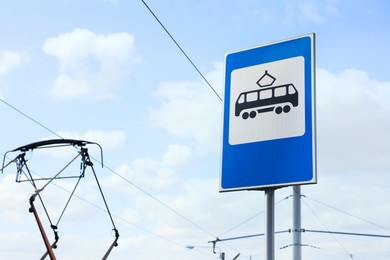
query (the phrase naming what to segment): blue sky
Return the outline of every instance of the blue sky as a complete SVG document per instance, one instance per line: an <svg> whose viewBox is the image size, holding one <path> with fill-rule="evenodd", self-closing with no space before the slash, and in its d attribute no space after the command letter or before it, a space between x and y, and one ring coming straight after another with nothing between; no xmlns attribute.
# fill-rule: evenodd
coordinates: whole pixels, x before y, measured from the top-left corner
<svg viewBox="0 0 390 260"><path fill-rule="evenodd" d="M141 1L109 0L69 1L1 1L0 9L0 113L2 120L0 147L1 155L19 146L46 139L61 137L94 141L103 146L106 168L96 168L120 233L119 246L112 251L111 259L184 259L216 259L207 241L219 238L264 233L264 192L244 192L218 193L220 154L222 103L182 54ZM388 143L390 99L389 54L390 38L388 33L390 4L386 1L341 1L333 0L259 1L255 0L233 1L208 0L200 1L169 1L151 0L146 2L207 79L220 96L223 92L224 57L226 53L314 32L316 36L318 184L303 187L302 227L312 229L389 234L390 222L386 216L390 206L387 199L389 179L388 175L390 150ZM98 208L103 206L95 183L89 174L81 185L60 226L60 242L55 252L60 259L93 259L101 257L114 238L107 214ZM0 177L0 231L0 258L27 259L41 257L44 247L32 216L28 211L28 198L34 189L28 184L15 183L15 165L9 165ZM303 257L313 259L350 259L350 253L357 259L388 259L390 255L390 242L385 239L322 235L305 233L302 242L321 248L303 247ZM230 260L240 251L240 259L262 259L264 255L264 238L252 238L217 244ZM37 152L28 155L34 171L54 174L73 151ZM291 229L291 196L291 188L276 190L276 230ZM43 193L55 216L72 188L72 182L58 181ZM290 233L276 236L276 259L291 259L291 248L278 249L291 243ZM15 110L10 105L39 122L43 127ZM91 155L99 157L96 148L91 148ZM192 250L184 249L188 245L199 246Z"/></svg>

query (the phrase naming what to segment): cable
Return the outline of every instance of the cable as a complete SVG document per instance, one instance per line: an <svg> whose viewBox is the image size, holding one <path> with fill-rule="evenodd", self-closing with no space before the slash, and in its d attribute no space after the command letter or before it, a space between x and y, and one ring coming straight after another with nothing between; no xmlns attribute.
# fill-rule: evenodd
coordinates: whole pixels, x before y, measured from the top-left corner
<svg viewBox="0 0 390 260"><path fill-rule="evenodd" d="M242 222L234 226L218 236L219 237L223 236L235 229L244 224L248 222L258 216L264 213L264 210L261 211L252 216L248 218ZM283 199L282 199L275 203L275 206L282 202L283 201L288 199L290 197L288 196Z"/></svg>
<svg viewBox="0 0 390 260"><path fill-rule="evenodd" d="M134 187L139 190L150 198L154 200L163 206L182 218L208 235L212 237L216 236L212 234L191 220L180 213L176 210L169 206L165 203L157 198L153 195L134 183L118 173L106 165L104 165L104 169L105 168L119 177L126 182ZM0 100L8 106L24 116L28 119L39 125L50 132L54 134L62 139L64 139L63 137L57 134L53 131L36 120L24 113L20 110L1 99ZM97 161L99 161L93 158L92 158L93 160Z"/></svg>
<svg viewBox="0 0 390 260"><path fill-rule="evenodd" d="M213 243L225 241L241 239L248 238L256 237L260 236L264 236L266 234L262 233L259 233L261 234L256 234L240 236L235 237L223 238L222 239L218 238L215 240L209 241L209 243ZM292 231L290 230L284 230L280 231L275 231L274 234L289 233Z"/></svg>
<svg viewBox="0 0 390 260"><path fill-rule="evenodd" d="M24 113L20 110L8 103L1 98L0 97L0 101L4 103L6 105L19 113L30 120L37 124L43 128L50 132L56 136L62 138L63 140L63 137L62 137L55 132L53 131L49 128L44 125L31 117Z"/></svg>
<svg viewBox="0 0 390 260"><path fill-rule="evenodd" d="M129 180L106 165L104 167L112 173L116 175L123 180L140 191L145 194L149 197L157 202L161 205L168 209L185 220L189 223L196 227L200 230L213 237L215 236L209 232L183 215L176 210L171 207L153 195L134 183Z"/></svg>
<svg viewBox="0 0 390 260"><path fill-rule="evenodd" d="M147 4L146 3L144 0L141 0L142 2L148 10L160 25L183 54L191 64L194 68L207 84L209 87L219 99L221 102L222 100L222 98L220 96L212 86L190 58L178 43L166 28Z"/></svg>
<svg viewBox="0 0 390 260"><path fill-rule="evenodd" d="M149 11L168 35L176 45L191 64L203 79L218 98L221 102L223 100L216 91L197 67L191 59L166 28L154 13L144 0L141 0L142 2ZM117 175L128 183L135 187L162 205L181 217L199 229L211 236L215 236L210 233L186 217L163 202L130 181L124 177L107 167L106 168ZM24 116L35 123L39 125L58 137L63 138L63 137L59 135L44 125L34 119L3 100L0 98L1 101L5 104Z"/></svg>
<svg viewBox="0 0 390 260"><path fill-rule="evenodd" d="M360 236L374 237L385 238L390 238L390 235L383 235L375 234L359 233L349 232L331 231L323 231L319 230L303 229L302 232L306 232L321 233L325 233L341 235L345 235Z"/></svg>
<svg viewBox="0 0 390 260"><path fill-rule="evenodd" d="M390 231L390 228L388 228L386 227L375 223L360 217L352 214L343 210L339 209L335 207L325 203L317 200L313 198L305 196L303 196L303 197L313 201L322 205L330 208L345 214L355 218L363 221L367 223L380 228L383 229Z"/></svg>
<svg viewBox="0 0 390 260"><path fill-rule="evenodd" d="M221 102L223 100L216 91L197 67L191 59L166 28L154 13L144 0L141 0L144 5L158 22L164 30L172 40L195 69L203 79L218 98ZM106 168L117 175L128 183L135 187L144 193L148 196L156 201L173 212L187 221L199 229L211 236L213 235L195 223L185 216L169 206L151 194L140 187L136 185L124 177L114 171L110 168L106 166ZM20 110L0 98L0 102L1 101L8 106L24 116L53 134L63 139L64 138L41 123L24 113Z"/></svg>
<svg viewBox="0 0 390 260"><path fill-rule="evenodd" d="M326 230L327 231L329 232L329 230L322 220L319 217L309 205L303 200L302 200L303 202L306 206L319 221L323 226ZM335 236L334 234L330 233L329 233L333 238L339 245L349 257L353 258L351 253L348 252L348 251Z"/></svg>
<svg viewBox="0 0 390 260"><path fill-rule="evenodd" d="M157 238L165 241L174 245L184 248L185 246L174 241L168 238L164 237L149 230L145 228L135 224L115 214L112 214L113 217L129 225L153 236ZM65 188L53 182L52 185L56 186L57 188L62 190L65 192L69 193L74 197L88 204L105 213L108 213L106 209L99 206L97 204L90 201L74 193L75 188L72 192ZM33 171L31 171L31 173L41 178L44 177ZM57 226L63 214L63 211L57 223ZM6 156L4 154L0 152L1 157L2 156Z"/></svg>

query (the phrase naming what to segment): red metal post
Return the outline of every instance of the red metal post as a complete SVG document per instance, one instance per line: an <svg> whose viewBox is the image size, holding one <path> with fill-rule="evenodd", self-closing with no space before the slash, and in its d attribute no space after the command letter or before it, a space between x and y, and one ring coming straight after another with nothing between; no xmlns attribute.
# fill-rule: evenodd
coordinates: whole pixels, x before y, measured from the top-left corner
<svg viewBox="0 0 390 260"><path fill-rule="evenodd" d="M39 217L34 205L34 201L37 194L35 194L30 197L30 203L31 207L30 207L29 211L33 213L38 225L40 231L45 244L46 248L51 260L56 260L56 258L53 251L46 234Z"/></svg>

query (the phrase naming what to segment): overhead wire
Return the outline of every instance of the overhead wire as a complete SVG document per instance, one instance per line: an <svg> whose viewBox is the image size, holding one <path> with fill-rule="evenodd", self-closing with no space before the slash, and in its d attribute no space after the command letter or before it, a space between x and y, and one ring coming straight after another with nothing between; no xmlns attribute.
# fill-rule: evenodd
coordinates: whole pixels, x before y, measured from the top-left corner
<svg viewBox="0 0 390 260"><path fill-rule="evenodd" d="M203 79L218 98L221 102L222 99L206 78L202 73L197 67L192 60L186 53L184 50L160 20L155 14L144 0L141 0L142 2L151 14L156 20L179 49ZM327 204L316 201L317 202L334 209L356 218L373 225L384 229L389 230L388 228L383 226L359 217L342 210L340 210ZM222 234L221 236L229 232L246 223L264 212L262 211L236 225ZM349 253L347 249L336 239L333 234L336 234L341 232L327 231L326 232L331 234L332 236L340 246L347 254L349 257L353 258L353 255ZM309 209L319 220L327 230L326 226L315 212L311 208L304 200L305 204ZM368 234L368 236L374 236L376 235ZM303 198L307 196L302 195ZM289 198L287 197L281 201ZM318 232L316 231L312 230L313 232ZM367 235L366 233L362 235ZM277 202L279 203L282 201ZM324 231L317 231L322 232Z"/></svg>
<svg viewBox="0 0 390 260"><path fill-rule="evenodd" d="M350 258L354 258L352 257L358 253L354 251L354 254L350 254L341 244L335 237L334 235L341 235L358 236L369 237L386 238L390 238L390 235L379 234L365 233L352 232L332 231L328 230L324 231L322 230L302 229L302 232L322 233L326 233L331 235L339 244L343 250L347 253ZM352 217L379 228L387 230L390 230L390 229L382 225L373 222L355 215L344 210L342 210L328 204L307 196L305 195L301 195L302 200L309 209L314 213L314 212L308 205L304 199L308 199L312 201L332 209L349 216ZM323 226L326 227L325 226L322 221Z"/></svg>
<svg viewBox="0 0 390 260"><path fill-rule="evenodd" d="M185 245L179 243L173 240L166 237L162 236L132 222L120 216L113 213L111 214L114 218L119 220L126 224L127 224L141 231L149 234L157 238L165 241L172 244L180 247L184 249ZM88 200L74 193L75 189L72 190L74 191L70 191L62 186L54 182L51 184L53 185L59 189L67 193L69 193L74 197L95 208L103 212L108 213L106 208L101 207L95 203ZM31 174L32 174L41 178L44 178L41 175L31 170L30 169ZM63 210L58 220L56 225L58 225L58 223L63 216L64 212L64 210ZM1 152L0 152L0 156L6 156ZM5 168L10 165L8 163L4 168ZM199 252L206 255L208 255L207 254L203 252ZM66 203L69 203L69 199L68 202ZM51 224L50 220L49 221Z"/></svg>
<svg viewBox="0 0 390 260"><path fill-rule="evenodd" d="M198 73L217 97L218 97L221 102L223 100L220 96L202 73L180 45L164 25L145 1L141 0L144 5L160 25L183 54ZM148 196L168 209L182 218L207 234L213 236L212 234L188 218L154 196L139 186L135 184L126 178L110 168L105 165L105 169L106 168L119 177ZM11 104L0 98L0 100L6 105L19 113L36 124L42 127L59 138L63 139L63 137L51 129L20 110L13 106Z"/></svg>
<svg viewBox="0 0 390 260"><path fill-rule="evenodd" d="M119 177L151 198L188 222L202 231L211 236L215 236L185 216L145 190L118 173L106 165L104 167ZM168 30L163 24L144 0L141 0L144 5L160 25L183 54L198 73L217 97L222 101L222 99L200 70L198 68L192 60ZM48 131L60 138L63 139L63 137L33 118L29 116L7 102L0 98L1 101L8 106L24 116L35 123L44 128Z"/></svg>
<svg viewBox="0 0 390 260"><path fill-rule="evenodd" d="M223 100L220 96L202 73L180 45L175 39L172 35L155 14L144 0L141 0L144 5L168 35L182 53L202 78L217 97L221 101ZM212 234L195 223L188 218L154 196L150 193L143 189L115 171L110 168L106 166L105 167L113 173L154 200L185 220L204 232L211 236L213 236ZM63 139L64 138L44 125L21 111L7 102L0 98L0 100L5 104L32 121L58 137ZM261 214L261 212L253 216L241 223L235 226L222 234L225 234L240 226L249 221L255 217ZM112 222L111 214L109 211L110 217ZM104 196L103 198L104 202L106 203ZM99 188L100 190L100 186L98 182ZM60 217L62 217L63 211ZM74 192L73 190L72 196Z"/></svg>
<svg viewBox="0 0 390 260"><path fill-rule="evenodd" d="M390 231L390 228L384 226L373 222L363 218L355 215L344 210L340 209L337 208L328 204L315 199L307 196L302 196L303 198L308 199L322 205L332 209L340 212L347 215L355 218L372 225L385 230Z"/></svg>
<svg viewBox="0 0 390 260"><path fill-rule="evenodd" d="M144 0L140 0L148 10L150 13L175 44L181 52L186 58L202 78L217 97L222 103L222 99L215 89L209 82L203 74L198 68L192 60L187 54L181 46L175 39L172 35L153 11L149 6ZM203 231L211 236L214 236L209 232L207 231L195 224L198 228L202 229ZM181 216L188 221L191 221L185 217L185 216ZM237 250L229 246L232 249L237 251L238 252ZM170 209L169 205L168 208Z"/></svg>
<svg viewBox="0 0 390 260"><path fill-rule="evenodd" d="M185 216L155 197L150 193L145 190L110 168L105 165L105 167L113 173L145 194L165 207L181 217L199 229L211 236L213 236L212 234L195 223ZM142 2L149 11L176 45L191 64L203 79L218 98L222 101L222 99L203 74L197 67L192 60L186 53L180 45L171 34L151 9L145 1L141 0ZM0 98L0 100L8 106L24 116L35 123L44 128L53 134L62 139L64 138L43 124L31 117L21 111L7 102Z"/></svg>
<svg viewBox="0 0 390 260"><path fill-rule="evenodd" d="M183 49L178 43L172 35L163 24L160 20L151 9L144 0L141 0L142 2L151 14L156 20L164 30L179 49L195 69L201 76L208 85L213 91L216 96L222 101L222 99L219 95L207 80L197 67ZM239 224L230 229L222 234L223 235L227 233L244 224L262 213L263 212L260 212ZM373 225L389 230L388 228L382 226L372 222L359 217L353 215L343 211L339 210L340 211L364 221ZM352 258L352 254L349 254L345 247L331 234L333 237L350 257ZM324 227L326 227L324 224L306 202L304 202L306 205L312 212L321 222Z"/></svg>
<svg viewBox="0 0 390 260"><path fill-rule="evenodd" d="M255 214L241 222L237 224L231 228L217 236L215 240L209 241L210 244L210 242L214 243L214 247L216 242L220 242L224 244L230 248L238 252L235 248L231 247L230 245L226 243L226 241L240 239L250 238L254 237L258 237L263 235L265 234L256 234L240 236L232 238L220 238L223 236L241 226L260 215L264 213L264 210L261 211ZM290 197L288 196L284 198L275 203L275 206L279 204L283 201L288 199ZM287 230L285 231L279 231L275 232L275 234L284 233L289 231Z"/></svg>
<svg viewBox="0 0 390 260"><path fill-rule="evenodd" d="M144 0L141 0L142 2L151 14L153 16L163 29L168 35L178 48L187 59L193 67L198 73L206 83L209 87L219 99L221 102L222 100L222 99L215 89L213 87L206 78L203 74L198 68L180 45L175 39L165 26L163 24L160 20Z"/></svg>
<svg viewBox="0 0 390 260"><path fill-rule="evenodd" d="M203 228L187 217L156 197L138 185L128 179L111 168L106 164L102 166L120 178L152 199L172 212L180 217L185 220L192 225L203 232L212 237L216 237L215 235ZM14 110L24 116L28 119L42 127L52 133L55 133L55 135L61 139L65 138L56 133L52 130L36 120L21 111L7 102L0 98L1 101ZM227 246L233 250L238 252L239 251L226 244ZM91 158L96 161L98 162L100 161L92 157ZM49 216L48 217L50 222L53 227L53 225Z"/></svg>
<svg viewBox="0 0 390 260"><path fill-rule="evenodd" d="M307 201L302 200L305 205L312 213L318 220L325 229L328 232L329 232L329 230L328 228L322 220L314 211L306 202ZM347 250L335 236L333 233L328 233L331 236L343 250L350 258L353 258L351 253Z"/></svg>
<svg viewBox="0 0 390 260"><path fill-rule="evenodd" d="M202 231L211 236L215 236L209 232L191 220L190 219L171 207L167 204L156 197L149 192L142 188L138 185L128 179L111 168L106 165L104 167L112 173L116 175L123 180L132 186L139 190L146 195L160 204L185 220Z"/></svg>
<svg viewBox="0 0 390 260"><path fill-rule="evenodd" d="M224 232L217 237L219 237L223 236L237 228L243 225L251 220L264 213L264 210L261 211L255 214L241 222L237 224L231 228ZM283 201L288 199L290 197L288 196L284 198L275 203L275 207Z"/></svg>
<svg viewBox="0 0 390 260"><path fill-rule="evenodd" d="M189 223L194 226L208 235L212 237L216 237L208 231L176 210L171 207L167 204L159 199L155 196L138 185L128 179L111 168L105 164L104 167L105 168L122 179L123 180L143 193L161 205L168 209L172 212L188 222ZM42 127L48 131L54 134L61 139L65 138L56 133L48 127L39 122L21 111L7 102L5 102L1 97L0 99L1 101L8 106L28 119ZM92 157L91 157L94 161L100 161L98 160Z"/></svg>
<svg viewBox="0 0 390 260"><path fill-rule="evenodd" d="M32 121L36 124L40 126L56 136L62 139L64 138L62 137L54 131L52 130L48 127L36 120L30 116L26 114L22 111L13 106L1 98L0 97L0 101L9 107L16 111L20 114Z"/></svg>

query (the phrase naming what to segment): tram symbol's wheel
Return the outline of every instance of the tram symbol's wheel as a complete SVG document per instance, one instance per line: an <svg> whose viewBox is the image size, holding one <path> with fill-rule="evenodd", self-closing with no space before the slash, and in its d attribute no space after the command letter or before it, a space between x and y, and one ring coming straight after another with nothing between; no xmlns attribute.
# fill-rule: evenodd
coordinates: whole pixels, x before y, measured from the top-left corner
<svg viewBox="0 0 390 260"><path fill-rule="evenodd" d="M249 113L248 112L244 112L242 115L242 117L244 120L248 119L249 115Z"/></svg>
<svg viewBox="0 0 390 260"><path fill-rule="evenodd" d="M276 115L277 114L281 114L283 112L283 108L279 106L275 108Z"/></svg>

